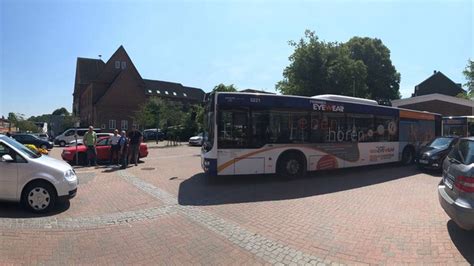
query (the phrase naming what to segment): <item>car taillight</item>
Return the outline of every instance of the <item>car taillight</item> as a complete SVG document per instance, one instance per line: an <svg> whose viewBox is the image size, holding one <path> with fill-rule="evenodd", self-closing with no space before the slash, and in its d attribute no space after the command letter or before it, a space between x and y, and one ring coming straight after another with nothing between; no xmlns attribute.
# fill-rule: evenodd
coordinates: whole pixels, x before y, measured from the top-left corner
<svg viewBox="0 0 474 266"><path fill-rule="evenodd" d="M464 192L474 192L474 178L472 177L461 176L457 176L456 180L455 185L458 189Z"/></svg>

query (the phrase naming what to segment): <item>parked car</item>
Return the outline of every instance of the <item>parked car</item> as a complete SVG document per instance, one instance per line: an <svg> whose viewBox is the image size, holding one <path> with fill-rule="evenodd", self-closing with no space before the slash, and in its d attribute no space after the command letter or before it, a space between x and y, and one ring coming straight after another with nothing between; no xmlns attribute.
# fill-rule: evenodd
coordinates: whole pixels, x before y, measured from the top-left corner
<svg viewBox="0 0 474 266"><path fill-rule="evenodd" d="M442 169L443 162L446 157L451 149L457 142L459 138L455 136L449 137L438 137L434 139L424 147L420 149L415 159L415 161L419 167L438 170Z"/></svg>
<svg viewBox="0 0 474 266"><path fill-rule="evenodd" d="M199 134L190 138L188 142L190 144L188 145L198 146L202 146L204 140L203 135L204 134L200 133Z"/></svg>
<svg viewBox="0 0 474 266"><path fill-rule="evenodd" d="M474 137L460 139L458 143L454 146L443 163L443 176L442 180L438 186L438 191L439 201L442 207L445 211L458 226L466 230L474 230L474 144Z"/></svg>
<svg viewBox="0 0 474 266"><path fill-rule="evenodd" d="M96 133L98 139L100 139L102 137L108 137L113 136L113 133ZM77 139L77 145L83 145L83 137L81 137ZM68 146L75 146L76 144L76 140L73 140L69 142Z"/></svg>
<svg viewBox="0 0 474 266"><path fill-rule="evenodd" d="M43 149L52 149L53 147L53 143L48 141L43 140L31 134L15 134L11 136L17 141L23 144L31 144Z"/></svg>
<svg viewBox="0 0 474 266"><path fill-rule="evenodd" d="M77 131L78 138L82 138L84 135L88 130L88 128L70 128L65 131L59 135L55 137L54 142L54 144L64 147L65 146L73 140L75 140L75 135ZM96 128L93 130L97 133L101 132L101 128Z"/></svg>
<svg viewBox="0 0 474 266"><path fill-rule="evenodd" d="M63 160L64 160L71 164L75 164L76 160L76 156L78 156L78 160L79 164L84 165L87 161L87 148L84 144L76 147L68 147L64 149L61 155ZM110 158L111 148L110 137L103 137L98 140L96 147L97 155L97 162L108 162ZM146 143L141 143L139 150L139 158L147 157L148 153L148 149Z"/></svg>
<svg viewBox="0 0 474 266"><path fill-rule="evenodd" d="M3 200L20 202L29 209L34 212L46 212L52 209L57 201L66 201L75 196L77 191L77 178L75 173L69 164L53 158L49 156L34 152L29 149L15 140L0 134L0 199Z"/></svg>
<svg viewBox="0 0 474 266"><path fill-rule="evenodd" d="M41 139L49 142L50 140L50 136L49 138L48 134L44 133L35 133L37 134L32 134Z"/></svg>
<svg viewBox="0 0 474 266"><path fill-rule="evenodd" d="M157 129L145 129L143 132L143 138L145 141L152 140L157 140L162 141L165 139L165 135L161 130Z"/></svg>

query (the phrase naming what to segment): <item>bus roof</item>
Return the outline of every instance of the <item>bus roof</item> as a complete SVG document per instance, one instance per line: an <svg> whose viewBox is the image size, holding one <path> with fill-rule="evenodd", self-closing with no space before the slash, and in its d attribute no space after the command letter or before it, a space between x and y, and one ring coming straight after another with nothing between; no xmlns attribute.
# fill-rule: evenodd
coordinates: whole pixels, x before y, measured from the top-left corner
<svg viewBox="0 0 474 266"><path fill-rule="evenodd" d="M343 102L347 103L364 105L371 106L375 106L379 108L384 108L388 109L401 110L414 113L434 115L441 117L441 114L424 111L415 110L403 108L382 105L374 104L374 102L377 103L377 102L373 100L355 97L327 94L316 96L309 96L287 95L270 94L262 93L238 92L216 92L216 94L242 95L246 95L253 96L251 95L262 97L279 97L296 98L312 100L318 100L338 102ZM337 100L329 99L330 98L338 98Z"/></svg>

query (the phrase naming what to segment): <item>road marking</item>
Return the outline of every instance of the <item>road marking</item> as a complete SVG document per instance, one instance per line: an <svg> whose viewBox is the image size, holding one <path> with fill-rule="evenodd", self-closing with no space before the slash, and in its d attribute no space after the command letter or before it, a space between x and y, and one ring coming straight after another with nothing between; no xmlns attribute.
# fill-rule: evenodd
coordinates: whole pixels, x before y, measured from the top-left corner
<svg viewBox="0 0 474 266"><path fill-rule="evenodd" d="M221 218L214 214L204 211L198 207L190 206L185 206L179 205L175 196L133 175L125 170L117 172L119 175L134 186L166 204L174 207L180 213L210 230L220 235L234 244L272 264L324 265L333 263L332 261L308 254L293 248L283 243L269 239L259 234L250 231L234 223Z"/></svg>

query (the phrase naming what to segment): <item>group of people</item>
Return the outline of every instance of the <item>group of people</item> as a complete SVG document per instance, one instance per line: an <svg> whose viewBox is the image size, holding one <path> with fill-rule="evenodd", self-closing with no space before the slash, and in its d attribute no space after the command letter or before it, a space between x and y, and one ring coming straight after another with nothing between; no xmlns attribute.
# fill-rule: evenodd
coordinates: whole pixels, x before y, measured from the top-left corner
<svg viewBox="0 0 474 266"><path fill-rule="evenodd" d="M141 132L137 130L137 129L134 125L131 131L127 135L125 131L121 131L121 133L115 128L114 133L110 138L109 143L111 145L110 164L121 165L121 169L125 169L129 163L134 163L137 167L139 156L139 149L140 145L143 140L143 136ZM88 166L97 164L97 151L96 153L97 135L93 130L93 126L89 126L89 130L85 134L83 138L83 142L87 149L87 162Z"/></svg>

